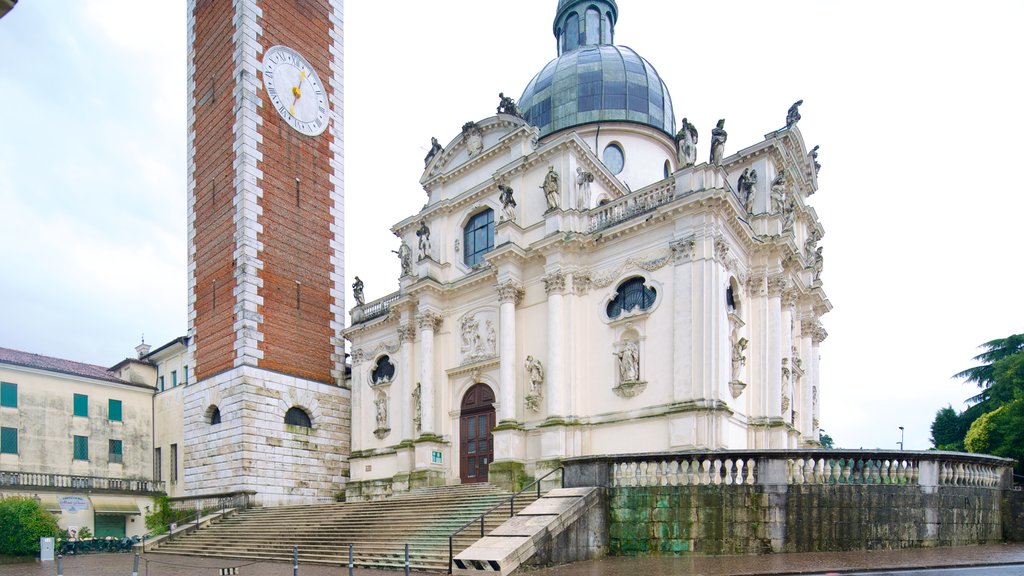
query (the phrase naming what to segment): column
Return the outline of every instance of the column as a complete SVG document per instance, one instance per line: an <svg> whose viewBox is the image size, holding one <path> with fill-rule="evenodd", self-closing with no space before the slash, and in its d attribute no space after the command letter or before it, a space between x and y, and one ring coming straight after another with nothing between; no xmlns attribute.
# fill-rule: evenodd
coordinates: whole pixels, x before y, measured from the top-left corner
<svg viewBox="0 0 1024 576"><path fill-rule="evenodd" d="M401 424L400 431L402 440L410 440L415 438L415 433L413 420L414 416L414 408L412 404L412 392L415 385L411 368L412 344L415 340L416 334L416 328L411 322L402 324L398 329L398 337L400 345L397 370L399 375L398 380L398 392L401 396L400 402L401 410Z"/></svg>
<svg viewBox="0 0 1024 576"><path fill-rule="evenodd" d="M813 416L813 408L812 389L815 379L815 374L813 358L812 338L816 321L809 311L805 311L801 324L800 353L803 361L804 375L801 388L800 417L799 429L803 437L802 442L806 443L815 437L812 424Z"/></svg>
<svg viewBox="0 0 1024 576"><path fill-rule="evenodd" d="M827 333L820 323L816 321L816 326L812 338L812 354L811 363L813 367L812 394L813 411L812 422L812 437L815 441L819 440L820 410L820 368L819 363L820 345L827 337Z"/></svg>
<svg viewBox="0 0 1024 576"><path fill-rule="evenodd" d="M781 274L768 278L768 328L766 336L767 342L766 382L765 415L772 419L781 419L782 373L782 359L783 355L782 344L782 302L781 297L786 285L786 278ZM784 447L772 445L771 449Z"/></svg>
<svg viewBox="0 0 1024 576"><path fill-rule="evenodd" d="M431 310L423 310L416 317L419 332L419 353L421 396L421 435L436 435L437 431L435 424L435 408L436 402L434 382L434 360L433 343L435 331L439 329L442 321L440 315Z"/></svg>
<svg viewBox="0 0 1024 576"><path fill-rule="evenodd" d="M782 394L789 398L790 407L787 412L796 409L796 367L793 363L793 338L792 327L793 309L797 294L793 289L786 288L781 296L780 347L783 359L788 359L785 364L789 370L788 388L782 390ZM788 422L789 418L787 413L782 413L780 399L780 411L784 420ZM795 428L797 422L792 422ZM788 383L782 382L783 386ZM787 287L789 284L787 279Z"/></svg>
<svg viewBox="0 0 1024 576"><path fill-rule="evenodd" d="M507 281L497 285L498 296L500 305L499 312L499 360L500 412L498 416L499 423L516 422L516 383L515 379L516 359L516 339L515 310L523 295L523 289L517 282Z"/></svg>
<svg viewBox="0 0 1024 576"><path fill-rule="evenodd" d="M565 415L565 389L563 369L563 356L561 348L564 341L563 310L563 293L565 286L565 275L560 271L554 271L543 278L548 299L547 310L547 347L546 402L548 419L557 418Z"/></svg>
<svg viewBox="0 0 1024 576"><path fill-rule="evenodd" d="M692 260L695 242L692 238L670 242L670 248L673 267L673 321L675 328L673 332L673 401L680 402L696 398L691 378L693 362L692 342L693 338L693 313Z"/></svg>

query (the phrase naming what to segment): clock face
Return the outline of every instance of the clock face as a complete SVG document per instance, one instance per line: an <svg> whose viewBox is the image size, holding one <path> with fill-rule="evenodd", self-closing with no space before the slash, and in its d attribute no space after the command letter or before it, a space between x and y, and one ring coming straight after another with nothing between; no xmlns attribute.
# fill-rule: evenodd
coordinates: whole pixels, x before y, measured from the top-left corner
<svg viewBox="0 0 1024 576"><path fill-rule="evenodd" d="M308 136L315 136L320 134L326 129L330 115L327 96L319 77L305 58L289 47L279 45L269 48L265 53L263 59L263 74L265 87L271 103L283 119L296 130Z"/></svg>

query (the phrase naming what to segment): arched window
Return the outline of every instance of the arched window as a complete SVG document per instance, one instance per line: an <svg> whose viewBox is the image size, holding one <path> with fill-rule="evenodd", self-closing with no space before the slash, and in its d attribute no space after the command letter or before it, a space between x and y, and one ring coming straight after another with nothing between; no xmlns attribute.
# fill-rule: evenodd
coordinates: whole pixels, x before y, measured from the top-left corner
<svg viewBox="0 0 1024 576"><path fill-rule="evenodd" d="M308 414L302 409L298 407L292 407L286 412L284 420L285 424L309 428L312 428L311 420Z"/></svg>
<svg viewBox="0 0 1024 576"><path fill-rule="evenodd" d="M606 310L609 318L613 319L619 317L623 311L628 312L635 309L646 310L652 307L656 298L656 289L645 285L644 277L635 277L627 280L618 287L616 295L608 305Z"/></svg>
<svg viewBox="0 0 1024 576"><path fill-rule="evenodd" d="M464 263L469 266L474 266L484 261L484 254L493 249L494 232L493 210L487 209L470 218L464 229Z"/></svg>
<svg viewBox="0 0 1024 576"><path fill-rule="evenodd" d="M371 381L375 384L387 382L390 382L394 375L395 369L394 365L390 361L389 356L385 355L378 360L371 374Z"/></svg>
<svg viewBox="0 0 1024 576"><path fill-rule="evenodd" d="M605 16L602 20L602 32L603 40L602 38L604 44L613 44L611 21L612 23L612 17L610 12L606 12Z"/></svg>
<svg viewBox="0 0 1024 576"><path fill-rule="evenodd" d="M219 408L215 406L213 406L209 416L209 423L212 425L219 425L221 422L221 414Z"/></svg>
<svg viewBox="0 0 1024 576"><path fill-rule="evenodd" d="M598 10L594 8L589 8L585 14L585 45L597 45L600 41L601 16Z"/></svg>
<svg viewBox="0 0 1024 576"><path fill-rule="evenodd" d="M669 160L666 160L664 164L663 173L664 173L664 177L667 178L671 175L671 166Z"/></svg>
<svg viewBox="0 0 1024 576"><path fill-rule="evenodd" d="M610 143L604 150L602 158L605 165L611 173L617 175L623 170L624 164L624 156L623 149L616 143Z"/></svg>
<svg viewBox="0 0 1024 576"><path fill-rule="evenodd" d="M578 47L580 38L579 21L579 16L575 13L571 13L568 17L566 22L565 41L565 51L568 52L574 50Z"/></svg>

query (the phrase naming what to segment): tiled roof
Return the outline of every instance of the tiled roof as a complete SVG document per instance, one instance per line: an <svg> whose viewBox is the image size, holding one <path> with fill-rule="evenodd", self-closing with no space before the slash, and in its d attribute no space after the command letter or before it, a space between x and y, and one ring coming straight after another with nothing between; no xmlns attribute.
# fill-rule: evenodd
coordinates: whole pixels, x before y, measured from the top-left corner
<svg viewBox="0 0 1024 576"><path fill-rule="evenodd" d="M138 385L121 379L106 368L101 366L77 362L0 347L0 362L13 365L96 379L137 386Z"/></svg>

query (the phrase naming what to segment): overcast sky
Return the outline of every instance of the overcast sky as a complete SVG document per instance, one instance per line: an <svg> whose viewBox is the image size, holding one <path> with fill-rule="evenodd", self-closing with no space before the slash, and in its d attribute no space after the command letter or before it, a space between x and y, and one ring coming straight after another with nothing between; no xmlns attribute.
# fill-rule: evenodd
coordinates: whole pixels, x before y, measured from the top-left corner
<svg viewBox="0 0 1024 576"><path fill-rule="evenodd" d="M897 447L900 426L906 426L906 448L926 449L933 413L948 403L959 409L975 389L949 377L972 363L978 343L1024 331L1020 229L1024 216L1024 184L1011 174L1021 159L1024 124L1019 83L1021 2L863 1L856 2L620 0L616 42L634 49L656 67L671 91L677 120L687 116L701 131L699 158L706 158L709 129L726 117L727 154L754 143L782 125L790 103L804 98L800 128L809 146L820 144L820 190L810 200L825 228L823 285L835 309L822 320L830 335L822 346L822 426L841 447ZM0 346L109 366L132 353L142 334L155 346L186 333L186 66L185 3L181 0L22 0L0 23L0 331ZM447 145L465 122L493 115L499 91L516 96L556 53L551 29L556 0L400 2L349 1L346 6L346 285L356 273L365 281L368 301L396 290L399 271L391 225L418 210L427 199L418 181L431 135Z"/></svg>

